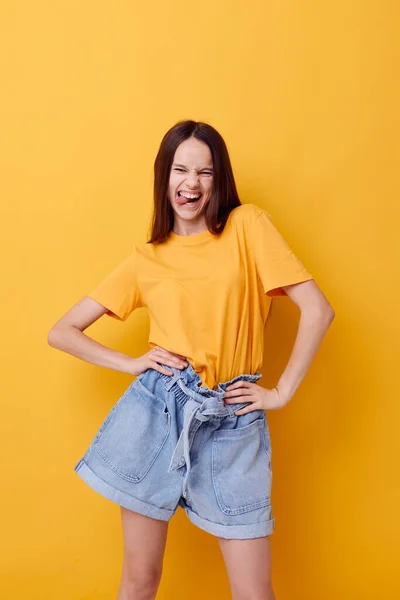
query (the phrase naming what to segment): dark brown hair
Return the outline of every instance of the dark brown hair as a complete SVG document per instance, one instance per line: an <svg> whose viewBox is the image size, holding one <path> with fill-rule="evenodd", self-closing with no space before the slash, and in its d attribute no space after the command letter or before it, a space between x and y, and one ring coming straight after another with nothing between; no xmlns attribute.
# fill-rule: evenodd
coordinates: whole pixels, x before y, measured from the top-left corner
<svg viewBox="0 0 400 600"><path fill-rule="evenodd" d="M206 143L210 149L213 163L213 190L209 201L204 209L205 218L209 231L214 234L220 234L223 230L229 215L234 207L241 205L238 195L227 147L222 137L215 128L208 124L191 120L183 120L178 122L166 132L162 140L154 164L154 206L149 243L162 243L168 238L169 232L173 229L174 215L173 209L168 198L168 191L170 172L175 152L180 143L193 136L200 141Z"/></svg>

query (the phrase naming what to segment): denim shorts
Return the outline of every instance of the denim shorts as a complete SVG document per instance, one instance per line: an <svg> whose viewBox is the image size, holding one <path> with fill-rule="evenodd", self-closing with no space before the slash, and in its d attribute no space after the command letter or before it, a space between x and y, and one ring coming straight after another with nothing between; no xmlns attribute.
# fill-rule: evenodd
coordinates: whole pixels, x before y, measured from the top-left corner
<svg viewBox="0 0 400 600"><path fill-rule="evenodd" d="M225 404L224 397L226 387L239 380L256 382L262 374L243 374L223 383L218 383L215 390L203 385L200 377L190 364L183 370L165 365L174 375L166 375L149 368L132 382L110 411L84 455L74 467L75 472L93 489L110 500L128 509L160 520L169 521L180 505L192 523L211 534L227 539L246 539L267 536L272 533L274 526L271 504L271 487L272 481L270 436L265 410L256 409L240 416L233 413L250 403Z"/></svg>

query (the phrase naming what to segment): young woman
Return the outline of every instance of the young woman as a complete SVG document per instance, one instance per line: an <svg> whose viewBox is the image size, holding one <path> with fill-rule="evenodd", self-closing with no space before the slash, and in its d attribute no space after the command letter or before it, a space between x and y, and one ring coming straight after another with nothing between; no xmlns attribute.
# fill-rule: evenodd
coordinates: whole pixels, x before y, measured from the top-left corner
<svg viewBox="0 0 400 600"><path fill-rule="evenodd" d="M253 204L240 204L227 148L220 134L208 124L189 120L179 122L164 135L155 161L154 210L150 241L136 244L129 256L55 324L49 334L49 344L89 362L137 376L111 410L75 470L86 483L102 495L120 505L124 538L124 561L118 600L154 599L160 581L168 523L180 505L194 524L217 537L225 560L233 599L272 600L270 538L274 525L271 504L271 445L265 410L281 408L290 400L303 378L335 313L313 278L273 224L270 214ZM272 296L288 295L301 311L299 327L292 355L276 387L267 390L258 383L263 355L263 334ZM149 351L136 359L108 348L82 333L104 314L123 321L136 308L147 307L150 319Z"/></svg>

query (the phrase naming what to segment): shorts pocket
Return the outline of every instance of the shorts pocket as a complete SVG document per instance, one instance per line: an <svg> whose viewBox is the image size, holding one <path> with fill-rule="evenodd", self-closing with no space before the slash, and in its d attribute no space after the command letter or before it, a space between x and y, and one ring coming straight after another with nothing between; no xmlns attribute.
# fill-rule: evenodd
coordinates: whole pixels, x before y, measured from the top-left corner
<svg viewBox="0 0 400 600"><path fill-rule="evenodd" d="M246 512L270 505L271 485L272 481L271 458L268 426L265 415L243 427L234 429L220 429L214 432L212 452L212 475L214 489L219 507L225 514L234 515Z"/></svg>
<svg viewBox="0 0 400 600"><path fill-rule="evenodd" d="M128 388L112 409L101 427L92 444L95 451L110 468L121 477L132 482L139 482L145 477L161 451L169 435L171 417L166 404L164 400L149 391L138 377Z"/></svg>

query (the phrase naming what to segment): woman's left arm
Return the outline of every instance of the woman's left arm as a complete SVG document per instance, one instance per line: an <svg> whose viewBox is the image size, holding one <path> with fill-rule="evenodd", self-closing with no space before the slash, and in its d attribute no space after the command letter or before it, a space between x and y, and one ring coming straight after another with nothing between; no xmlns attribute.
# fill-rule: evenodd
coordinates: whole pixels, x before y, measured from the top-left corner
<svg viewBox="0 0 400 600"><path fill-rule="evenodd" d="M251 382L239 381L226 388L227 392L224 399L226 403L249 402L253 403L234 413L240 415L258 409L273 409L280 408L289 402L295 393L309 368L324 336L335 316L335 312L325 296L313 279L303 282L283 287L284 291L299 308L301 313L296 337L290 357L276 387L271 390Z"/></svg>
<svg viewBox="0 0 400 600"><path fill-rule="evenodd" d="M324 336L335 316L334 310L314 280L311 280L297 284L288 286L283 288L286 293L299 308L301 313L296 337L290 357L277 385L278 391L281 398L281 405L286 404L292 398L309 368L312 362Z"/></svg>

